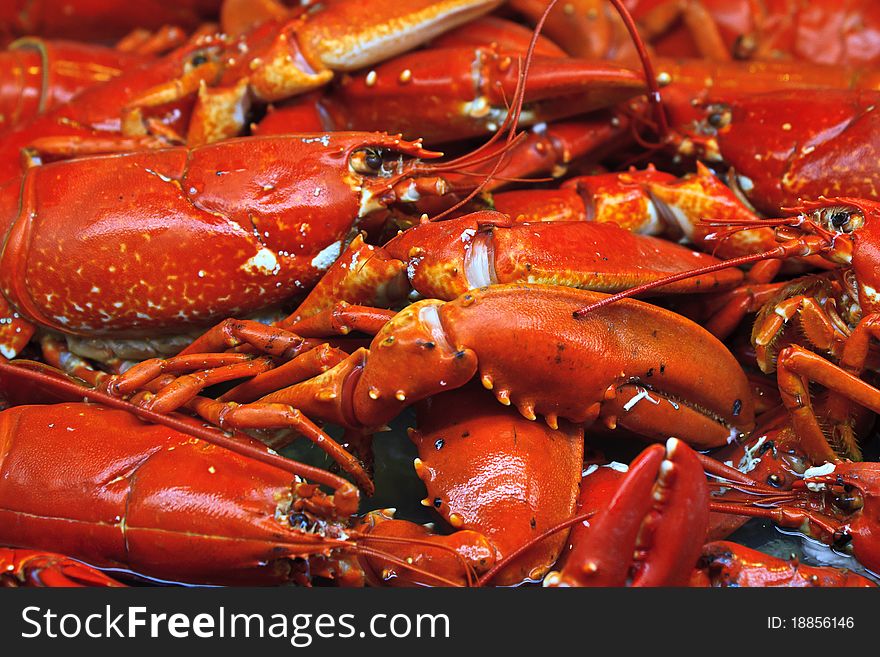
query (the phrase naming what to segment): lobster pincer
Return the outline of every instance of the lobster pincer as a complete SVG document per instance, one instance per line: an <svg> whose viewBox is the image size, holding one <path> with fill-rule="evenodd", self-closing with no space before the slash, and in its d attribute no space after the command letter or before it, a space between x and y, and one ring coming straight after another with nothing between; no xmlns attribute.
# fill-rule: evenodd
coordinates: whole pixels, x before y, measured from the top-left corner
<svg viewBox="0 0 880 657"><path fill-rule="evenodd" d="M335 87L317 101L328 128L367 130L390 126L408 136L419 134L431 144L490 134L503 126L508 113L507 103L514 97L521 65L519 55L489 46L459 48L434 48L406 54L364 71L348 75ZM555 120L614 105L645 92L644 80L639 73L602 62L534 55L531 60L520 125L531 125ZM445 63L441 75L435 68L439 58ZM413 104L420 106L417 113L412 112Z"/></svg>
<svg viewBox="0 0 880 657"><path fill-rule="evenodd" d="M687 586L701 550L709 523L708 488L702 466L693 451L678 439L670 439L665 446L653 445L642 452L630 465L624 476L611 468L601 468L583 479L577 513L595 512L593 516L572 528L569 539L573 549L564 557L564 567L544 577L544 586ZM610 499L594 494L590 476L618 479L619 484Z"/></svg>
<svg viewBox="0 0 880 657"><path fill-rule="evenodd" d="M359 237L352 241L344 255L332 265L295 312L282 325L288 326L342 301L364 305L397 304L413 290L423 297L451 300L469 290L489 285L522 282L555 284L604 292L613 292L630 286L633 281L647 281L666 274L716 262L712 257L654 237L637 235L609 223L578 221L523 222L519 218L485 210L441 222L426 222L402 232L381 247L366 244ZM737 285L741 277L740 271L729 269L725 275L692 279L685 286L670 286L661 291L665 294L719 292Z"/></svg>

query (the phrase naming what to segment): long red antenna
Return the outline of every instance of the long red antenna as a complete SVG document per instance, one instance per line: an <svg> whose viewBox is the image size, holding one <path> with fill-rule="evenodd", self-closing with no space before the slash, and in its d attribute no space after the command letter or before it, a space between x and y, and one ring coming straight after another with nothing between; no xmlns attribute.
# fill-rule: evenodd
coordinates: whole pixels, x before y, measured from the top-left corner
<svg viewBox="0 0 880 657"><path fill-rule="evenodd" d="M524 103L526 84L533 55L542 29L551 10L557 4L558 0L551 0L536 25L523 62L521 66L521 72L512 104L513 112L508 111L504 122L496 134L478 149L475 153L483 151L493 144L504 131L508 132L506 146L498 153L498 157L492 169L480 183L467 195L461 200L449 208L432 218L431 221L436 221L446 216L465 205L479 194L494 177L501 167L505 156L519 138L516 132ZM462 160L467 160L470 156L465 156L456 160L459 166Z"/></svg>
<svg viewBox="0 0 880 657"><path fill-rule="evenodd" d="M800 240L792 240L770 250L756 254L731 259L712 265L675 274L630 288L593 303L572 313L575 319L580 319L590 312L655 288L668 284L733 267L770 259L811 255L815 253L814 249L807 243Z"/></svg>
<svg viewBox="0 0 880 657"><path fill-rule="evenodd" d="M631 14L621 0L610 0L611 4L615 7L628 31L642 64L646 79L646 84L649 90L648 101L651 107L660 140L664 142L669 133L669 126L662 100L659 85L650 55Z"/></svg>

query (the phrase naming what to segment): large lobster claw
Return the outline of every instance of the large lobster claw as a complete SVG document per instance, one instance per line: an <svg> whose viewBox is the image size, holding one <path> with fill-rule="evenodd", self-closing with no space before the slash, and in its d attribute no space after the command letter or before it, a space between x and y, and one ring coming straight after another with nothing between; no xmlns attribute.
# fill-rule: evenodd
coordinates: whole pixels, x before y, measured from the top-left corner
<svg viewBox="0 0 880 657"><path fill-rule="evenodd" d="M320 102L337 129L389 129L389 119L394 129L406 135L418 135L433 144L488 134L500 128L506 119L508 106L515 96L522 66L518 53L491 47L460 46L452 48L432 49L409 53L347 78ZM645 91L644 77L639 73L600 61L534 55L530 64L520 125L541 123L616 105ZM438 70L438 60L443 62L442 70Z"/></svg>
<svg viewBox="0 0 880 657"><path fill-rule="evenodd" d="M653 444L635 459L610 501L594 496L589 474L582 482L579 512L597 511L593 518L572 528L569 541L573 546L561 570L548 574L543 581L546 586L686 586L698 557L709 525L708 488L702 467L695 453L681 440L670 438L665 447Z"/></svg>

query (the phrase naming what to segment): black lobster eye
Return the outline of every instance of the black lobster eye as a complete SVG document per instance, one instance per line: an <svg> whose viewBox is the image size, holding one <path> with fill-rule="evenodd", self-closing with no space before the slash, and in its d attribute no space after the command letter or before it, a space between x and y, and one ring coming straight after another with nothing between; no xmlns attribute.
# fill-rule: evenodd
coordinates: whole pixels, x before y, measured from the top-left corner
<svg viewBox="0 0 880 657"><path fill-rule="evenodd" d="M864 217L861 212L855 209L846 207L836 207L832 208L825 208L817 211L820 222L830 229L836 232L847 233L852 233L863 225L864 221Z"/></svg>
<svg viewBox="0 0 880 657"><path fill-rule="evenodd" d="M189 73L199 68L217 60L218 53L216 48L210 47L193 52L191 56L185 61L184 66L185 72Z"/></svg>
<svg viewBox="0 0 880 657"><path fill-rule="evenodd" d="M378 170L382 165L383 161L381 156L378 152L374 151L369 151L365 159L366 163L370 168Z"/></svg>
<svg viewBox="0 0 880 657"><path fill-rule="evenodd" d="M712 105L708 107L708 114L706 120L709 125L716 129L726 128L732 121L732 114L730 108L725 105Z"/></svg>
<svg viewBox="0 0 880 657"><path fill-rule="evenodd" d="M351 166L356 172L366 174L375 174L381 172L384 164L384 160L381 151L374 149L361 149L354 152L351 157Z"/></svg>
<svg viewBox="0 0 880 657"><path fill-rule="evenodd" d="M832 226L839 229L845 226L849 222L850 218L849 212L838 211L831 215L830 220Z"/></svg>
<svg viewBox="0 0 880 657"><path fill-rule="evenodd" d="M832 503L837 509L847 514L854 513L862 509L864 505L864 501L862 496L858 490L851 486L845 486L843 491L834 496Z"/></svg>

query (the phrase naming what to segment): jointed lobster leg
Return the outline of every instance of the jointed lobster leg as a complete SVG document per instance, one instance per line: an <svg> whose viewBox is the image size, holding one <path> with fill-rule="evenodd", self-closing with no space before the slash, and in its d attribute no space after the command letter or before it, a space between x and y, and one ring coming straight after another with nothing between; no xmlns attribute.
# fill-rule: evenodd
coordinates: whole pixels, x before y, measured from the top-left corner
<svg viewBox="0 0 880 657"><path fill-rule="evenodd" d="M777 362L777 377L783 402L791 413L794 426L805 449L814 463L837 462L841 459L830 446L819 425L810 398L808 383L818 383L867 408L876 413L880 412L880 390L822 357L799 346L791 345L780 352Z"/></svg>
<svg viewBox="0 0 880 657"><path fill-rule="evenodd" d="M156 412L166 414L185 406L206 420L222 428L245 429L287 428L312 441L334 459L345 471L350 473L364 490L371 494L374 486L362 463L299 411L287 405L255 402L243 405L232 402L222 402L197 395L201 390L217 383L261 374L275 367L269 358L255 358L247 354L204 354L197 356L180 356L166 361L158 360L144 362L130 369L122 384L111 377L105 386L108 391L118 395L148 386L154 379L161 387L138 400L143 407ZM164 372L193 371L197 371L169 381L156 379ZM293 357L285 373L303 368L297 361L299 357ZM307 364L300 377L317 374ZM288 386L295 381L288 378L281 382ZM211 370L212 361L221 365ZM308 353L301 358L313 361Z"/></svg>

